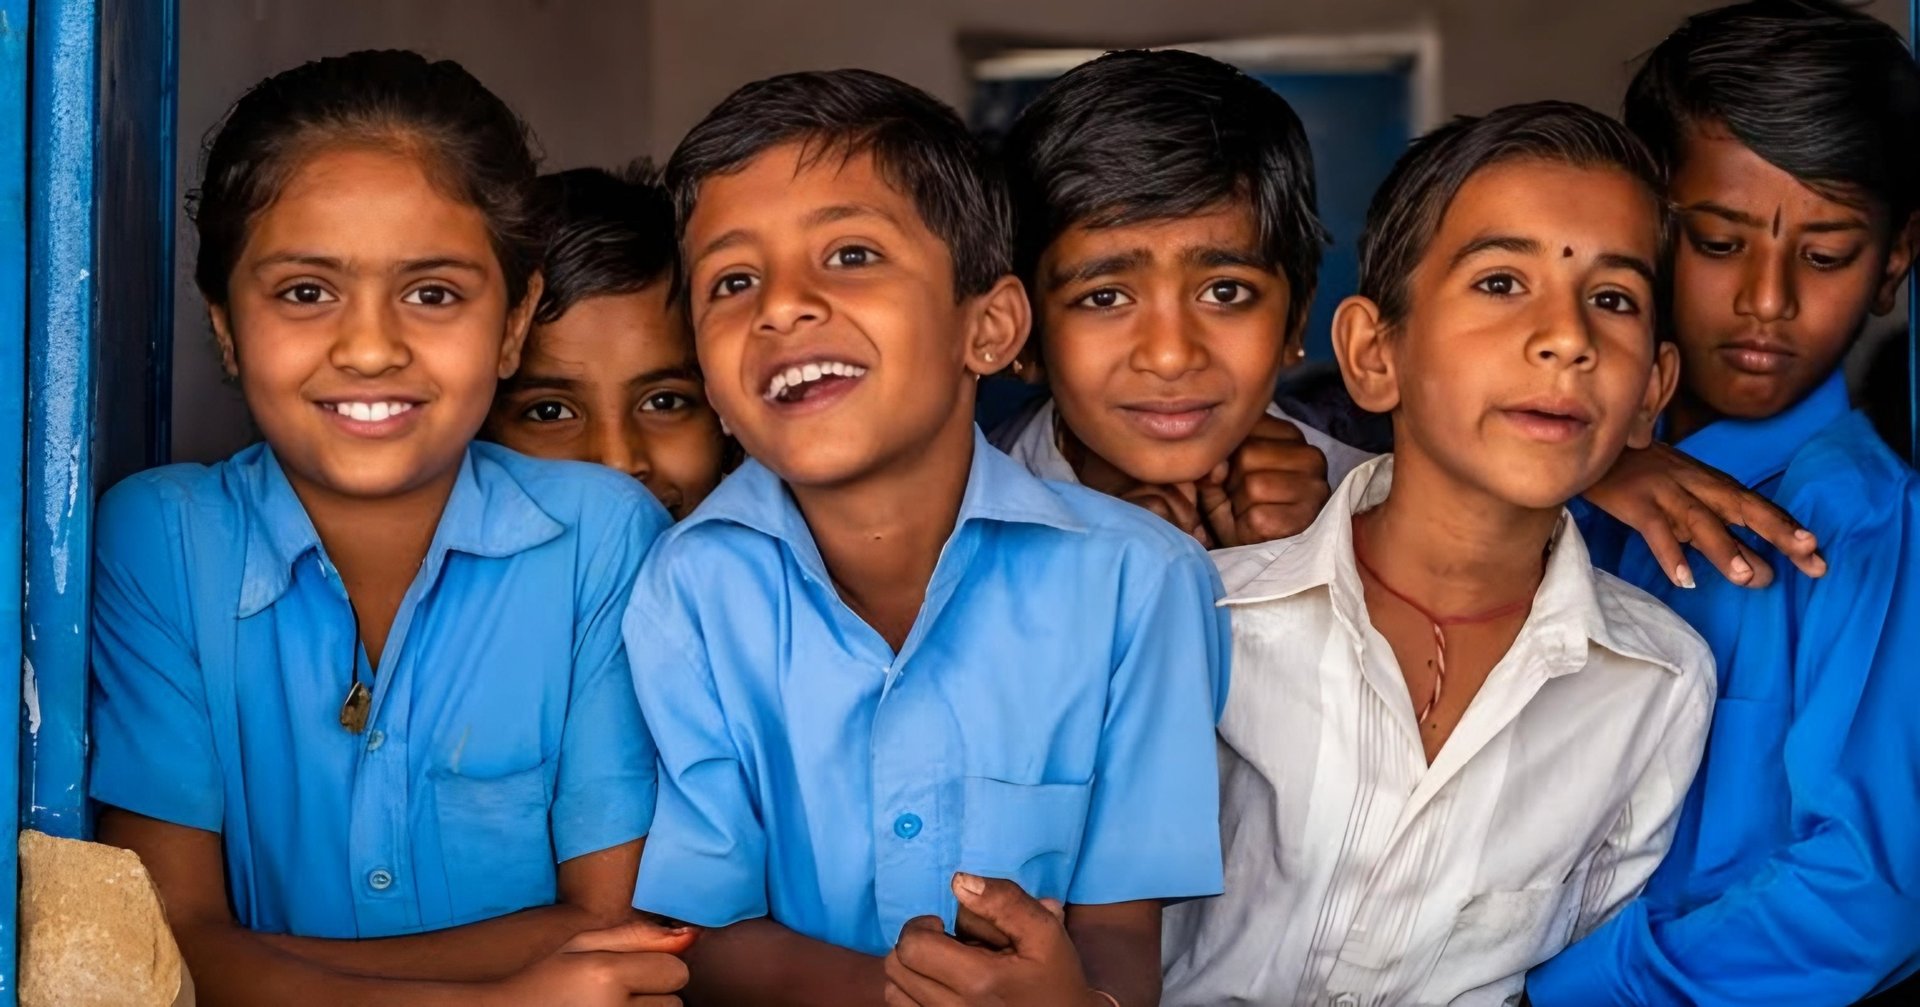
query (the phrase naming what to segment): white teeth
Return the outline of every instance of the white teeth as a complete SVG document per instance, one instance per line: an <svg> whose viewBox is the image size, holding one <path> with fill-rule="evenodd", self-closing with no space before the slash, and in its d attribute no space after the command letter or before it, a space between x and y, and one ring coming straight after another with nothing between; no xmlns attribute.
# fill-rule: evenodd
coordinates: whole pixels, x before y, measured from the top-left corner
<svg viewBox="0 0 1920 1007"><path fill-rule="evenodd" d="M413 408L413 403L388 401L389 402L345 402L337 403L330 407L341 416L360 422L380 422L407 412Z"/></svg>
<svg viewBox="0 0 1920 1007"><path fill-rule="evenodd" d="M780 398L787 390L828 377L858 378L868 372L865 368L845 362L827 360L813 362L791 367L772 376L762 398L770 401Z"/></svg>

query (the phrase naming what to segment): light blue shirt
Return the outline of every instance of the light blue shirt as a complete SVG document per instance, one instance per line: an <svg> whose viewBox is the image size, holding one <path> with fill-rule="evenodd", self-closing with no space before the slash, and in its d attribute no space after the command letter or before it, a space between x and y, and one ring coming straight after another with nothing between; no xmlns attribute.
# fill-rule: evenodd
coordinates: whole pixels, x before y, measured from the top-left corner
<svg viewBox="0 0 1920 1007"><path fill-rule="evenodd" d="M636 907L710 927L766 916L803 935L875 955L889 950L905 921L923 914L954 921L953 872L1016 879L1031 895L1085 905L1218 894L1222 881L1213 725L1225 692L1228 633L1214 568L1198 545L1149 512L1088 490L1035 479L976 434L967 491L911 632L898 654L840 600L803 516L776 475L750 461L663 539L642 573L624 624L641 704L662 754L661 796L635 894Z"/></svg>
<svg viewBox="0 0 1920 1007"><path fill-rule="evenodd" d="M230 897L240 923L255 930L334 938L382 937L459 925L555 901L557 862L631 841L647 832L655 788L654 754L639 717L618 625L642 558L669 518L631 478L595 466L532 460L491 444L470 447L422 566L401 603L377 670L367 667L346 594L312 524L270 450L257 445L216 466L177 465L132 476L104 497L96 523L92 796L102 803L223 836ZM351 661L374 690L370 726L360 735L343 730L337 718L352 679Z"/></svg>
<svg viewBox="0 0 1920 1007"><path fill-rule="evenodd" d="M1818 536L1830 573L1811 580L1749 535L1777 572L1766 590L1742 589L1706 569L1692 592L1671 586L1643 542L1609 521L1594 521L1594 559L1667 603L1707 639L1717 660L1720 689L1705 758L1687 799L1672 848L1641 897L1605 926L1529 975L1529 996L1541 1007L1569 1004L1843 1005L1891 985L1920 966L1920 480L1881 443L1865 417L1851 409L1838 373L1801 403L1765 421L1718 421L1677 445L1779 503Z"/></svg>

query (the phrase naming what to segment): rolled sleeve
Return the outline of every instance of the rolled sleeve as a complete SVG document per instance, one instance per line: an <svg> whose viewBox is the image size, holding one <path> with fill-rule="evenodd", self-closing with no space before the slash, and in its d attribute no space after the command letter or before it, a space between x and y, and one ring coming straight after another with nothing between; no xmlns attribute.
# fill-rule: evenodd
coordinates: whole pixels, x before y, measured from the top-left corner
<svg viewBox="0 0 1920 1007"><path fill-rule="evenodd" d="M223 829L224 797L201 669L194 644L183 572L188 569L176 502L165 499L152 485L136 478L116 488L102 499L95 524L97 538L94 566L90 795L101 803L171 823L214 832Z"/></svg>
<svg viewBox="0 0 1920 1007"><path fill-rule="evenodd" d="M689 620L663 575L650 568L637 586L625 622L635 693L659 751L660 789L654 820L636 883L633 905L639 909L702 926L717 927L767 915L767 843L743 766L729 737L725 716L704 651L686 625Z"/></svg>
<svg viewBox="0 0 1920 1007"><path fill-rule="evenodd" d="M621 629L621 617L644 558L669 519L655 502L636 493L623 519L609 522L610 532L587 559L582 611L586 615L575 656L574 679L561 745L556 791L551 814L556 859L563 861L645 837L652 822L657 794L656 749L640 715Z"/></svg>
<svg viewBox="0 0 1920 1007"><path fill-rule="evenodd" d="M1142 603L1126 626L1121 660L1113 673L1086 830L1068 900L1077 904L1104 904L1145 899L1173 899L1218 894L1223 890L1222 855L1218 829L1218 774L1213 729L1227 690L1229 641L1227 612L1214 606L1220 592L1218 576L1208 558L1196 548L1167 565L1156 565Z"/></svg>

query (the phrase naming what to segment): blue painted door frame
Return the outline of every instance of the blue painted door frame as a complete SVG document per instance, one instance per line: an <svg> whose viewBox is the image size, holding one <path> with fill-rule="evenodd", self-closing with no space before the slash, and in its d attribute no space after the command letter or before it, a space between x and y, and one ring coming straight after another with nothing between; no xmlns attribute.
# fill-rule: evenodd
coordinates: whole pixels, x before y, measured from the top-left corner
<svg viewBox="0 0 1920 1007"><path fill-rule="evenodd" d="M0 742L0 790L18 810L17 826L78 838L91 831L85 792L89 562L92 507L98 490L126 473L164 460L171 320L176 0L0 0L0 215L0 405L0 496L7 518L0 533L0 566L21 572L0 578L0 609L10 603L20 618L0 624L0 660L17 661L21 677L2 676L18 715ZM0 915L0 1007L11 1007L16 997L17 828L0 837L0 883L8 910Z"/></svg>

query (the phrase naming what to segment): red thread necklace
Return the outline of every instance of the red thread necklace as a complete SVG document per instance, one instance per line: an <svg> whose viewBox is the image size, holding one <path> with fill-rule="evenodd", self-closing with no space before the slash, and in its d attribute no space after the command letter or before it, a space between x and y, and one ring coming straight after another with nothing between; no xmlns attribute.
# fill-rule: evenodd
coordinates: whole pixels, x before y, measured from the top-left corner
<svg viewBox="0 0 1920 1007"><path fill-rule="evenodd" d="M1384 590L1419 614L1431 624L1435 646L1435 681L1433 691L1418 719L1424 723L1436 708L1445 684L1447 644L1445 627L1483 623L1505 617L1528 608L1533 600L1532 596L1482 612L1451 616L1440 616L1387 582L1368 561L1362 518L1366 515L1356 515L1352 523L1353 543L1356 562L1362 572Z"/></svg>

